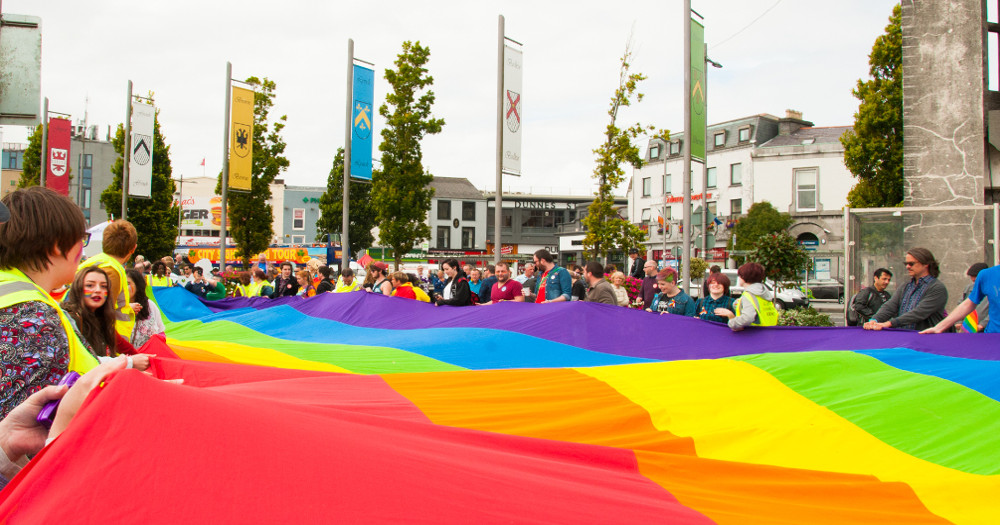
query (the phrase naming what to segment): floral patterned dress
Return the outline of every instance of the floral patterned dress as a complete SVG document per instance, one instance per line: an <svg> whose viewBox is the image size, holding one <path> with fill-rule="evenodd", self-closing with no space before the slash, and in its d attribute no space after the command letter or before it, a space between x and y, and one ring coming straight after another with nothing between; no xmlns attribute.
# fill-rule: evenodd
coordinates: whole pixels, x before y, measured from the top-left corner
<svg viewBox="0 0 1000 525"><path fill-rule="evenodd" d="M15 407L32 394L49 385L54 385L67 373L69 365L69 348L68 339L55 309L39 301L31 301L0 309L0 363L2 370L0 381L0 417L4 417ZM93 350L74 327L77 336L92 354Z"/></svg>

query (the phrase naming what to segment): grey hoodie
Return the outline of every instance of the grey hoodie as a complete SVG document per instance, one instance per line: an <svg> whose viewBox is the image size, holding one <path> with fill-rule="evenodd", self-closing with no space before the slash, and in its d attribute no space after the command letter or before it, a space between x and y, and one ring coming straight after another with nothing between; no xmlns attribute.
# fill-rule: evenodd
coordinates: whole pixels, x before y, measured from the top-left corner
<svg viewBox="0 0 1000 525"><path fill-rule="evenodd" d="M740 315L729 320L727 325L734 331L738 331L743 329L748 326L752 325L756 317L756 311L754 307L754 301L745 295L738 299ZM762 283L754 283L745 287L744 291L749 293L757 297L759 301L764 301L769 302L773 300L773 294L765 288Z"/></svg>

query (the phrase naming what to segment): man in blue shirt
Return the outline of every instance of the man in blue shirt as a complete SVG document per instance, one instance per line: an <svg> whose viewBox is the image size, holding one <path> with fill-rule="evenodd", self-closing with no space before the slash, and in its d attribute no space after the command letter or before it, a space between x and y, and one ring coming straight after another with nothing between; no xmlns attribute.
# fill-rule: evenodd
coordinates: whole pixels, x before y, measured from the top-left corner
<svg viewBox="0 0 1000 525"><path fill-rule="evenodd" d="M970 295L944 319L936 325L920 333L940 333L960 322L975 309L978 304L985 298L989 300L989 323L986 328L985 333L1000 333L1000 266L995 266L979 272L977 276Z"/></svg>
<svg viewBox="0 0 1000 525"><path fill-rule="evenodd" d="M535 303L545 303L569 301L572 289L572 279L567 270L554 264L554 258L548 250L542 249L535 252L533 258L538 275L535 295L536 295Z"/></svg>

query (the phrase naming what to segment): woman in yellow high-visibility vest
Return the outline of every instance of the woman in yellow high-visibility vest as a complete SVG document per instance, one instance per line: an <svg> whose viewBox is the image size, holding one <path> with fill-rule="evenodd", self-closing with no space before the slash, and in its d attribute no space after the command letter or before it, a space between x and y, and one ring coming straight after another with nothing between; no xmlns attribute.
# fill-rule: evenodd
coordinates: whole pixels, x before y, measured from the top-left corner
<svg viewBox="0 0 1000 525"><path fill-rule="evenodd" d="M84 373L97 366L98 361L58 303L48 293L73 281L84 247L89 241L85 220L79 207L67 198L49 189L36 186L18 190L3 197L2 202L9 211L9 220L0 225L0 357L3 362L0 368L0 418L30 395L48 385L55 384L70 370Z"/></svg>
<svg viewBox="0 0 1000 525"><path fill-rule="evenodd" d="M735 303L735 312L724 308L717 308L715 314L728 318L728 326L734 331L739 331L749 326L773 326L777 324L779 315L772 301L774 296L763 284L766 274L765 268L757 262L747 262L738 269L738 283L744 286L744 291L739 299Z"/></svg>

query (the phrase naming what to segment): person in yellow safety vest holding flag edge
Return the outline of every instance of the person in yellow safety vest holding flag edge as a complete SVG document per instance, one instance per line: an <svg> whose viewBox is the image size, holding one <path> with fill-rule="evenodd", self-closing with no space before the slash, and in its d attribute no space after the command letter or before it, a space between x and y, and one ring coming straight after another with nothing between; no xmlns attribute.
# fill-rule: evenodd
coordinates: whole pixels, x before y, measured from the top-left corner
<svg viewBox="0 0 1000 525"><path fill-rule="evenodd" d="M170 287L174 286L172 279L165 263L158 261L153 264L151 273L145 277L149 287Z"/></svg>
<svg viewBox="0 0 1000 525"><path fill-rule="evenodd" d="M244 297L268 297L273 293L273 289L271 285L267 280L267 276L265 272L258 268L252 269L252 282L247 287L246 291L247 295Z"/></svg>
<svg viewBox="0 0 1000 525"><path fill-rule="evenodd" d="M98 361L66 314L49 293L73 281L84 247L89 241L85 220L78 206L67 198L49 189L36 186L16 191L4 197L0 209L0 280L0 353L2 360L0 384L10 385L0 390L0 418L34 393L48 385L55 384L69 371L85 373L98 365Z"/></svg>
<svg viewBox="0 0 1000 525"><path fill-rule="evenodd" d="M361 290L361 285L355 277L354 271L350 268L345 268L341 273L337 280L334 293L343 293Z"/></svg>
<svg viewBox="0 0 1000 525"><path fill-rule="evenodd" d="M130 338L134 328L136 310L141 307L131 304L128 297L127 279L123 265L132 256L137 246L137 233L134 227L130 222L123 220L116 220L103 231L103 252L87 259L78 266L78 271L91 266L98 266L107 273L109 280L109 294L108 299L116 313L116 329L118 333L131 342Z"/></svg>
<svg viewBox="0 0 1000 525"><path fill-rule="evenodd" d="M773 296L762 284L766 274L764 267L758 263L750 262L741 266L737 272L739 284L744 287L744 292L735 304L735 312L722 308L716 308L715 314L729 319L728 326L734 331L739 331L748 326L776 326L778 319L778 313L772 302Z"/></svg>

